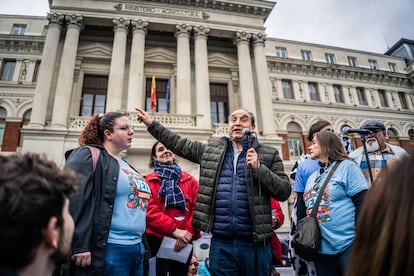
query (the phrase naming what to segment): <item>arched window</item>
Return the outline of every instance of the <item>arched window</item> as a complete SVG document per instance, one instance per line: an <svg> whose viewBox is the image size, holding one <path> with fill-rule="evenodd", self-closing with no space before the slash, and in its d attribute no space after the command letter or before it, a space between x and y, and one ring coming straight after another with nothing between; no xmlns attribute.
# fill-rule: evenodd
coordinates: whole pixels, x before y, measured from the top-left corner
<svg viewBox="0 0 414 276"><path fill-rule="evenodd" d="M295 122L291 122L287 124L288 138L288 146L290 157L297 158L301 156L304 152L303 142L302 131L301 127L296 123Z"/></svg>
<svg viewBox="0 0 414 276"><path fill-rule="evenodd" d="M410 145L414 147L414 129L410 129L408 132L409 137L409 141Z"/></svg>
<svg viewBox="0 0 414 276"><path fill-rule="evenodd" d="M0 107L0 149L2 144L4 134L5 126L6 122L7 112L4 107Z"/></svg>
<svg viewBox="0 0 414 276"><path fill-rule="evenodd" d="M391 128L390 127L387 131L388 141L389 144L391 144L395 145L400 146L400 144L399 140L397 136L397 131L395 129Z"/></svg>
<svg viewBox="0 0 414 276"><path fill-rule="evenodd" d="M26 111L23 115L22 121L22 125L21 128L22 128L30 123L31 114L32 110L30 109ZM19 146L22 146L23 144L23 140L24 138L20 130L19 137Z"/></svg>

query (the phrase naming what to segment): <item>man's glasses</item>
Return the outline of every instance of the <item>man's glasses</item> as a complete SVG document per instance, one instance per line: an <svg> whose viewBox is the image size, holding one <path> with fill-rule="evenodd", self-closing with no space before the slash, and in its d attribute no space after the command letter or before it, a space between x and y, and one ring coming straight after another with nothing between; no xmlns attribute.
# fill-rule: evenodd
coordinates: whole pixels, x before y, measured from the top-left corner
<svg viewBox="0 0 414 276"><path fill-rule="evenodd" d="M190 266L193 265L197 267L199 266L199 262L195 261L197 262L192 262L191 261Z"/></svg>

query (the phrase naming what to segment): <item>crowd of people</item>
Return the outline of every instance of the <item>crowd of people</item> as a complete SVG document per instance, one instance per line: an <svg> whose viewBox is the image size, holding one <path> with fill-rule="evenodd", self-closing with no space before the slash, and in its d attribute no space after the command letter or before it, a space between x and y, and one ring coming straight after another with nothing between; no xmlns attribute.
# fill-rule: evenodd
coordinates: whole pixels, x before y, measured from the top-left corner
<svg viewBox="0 0 414 276"><path fill-rule="evenodd" d="M296 275L410 275L414 273L413 229L414 207L412 203L414 154L386 142L386 128L380 121L368 121L360 127L366 131L363 141L367 143L349 154L329 121L321 120L312 125L308 133L309 153L298 162L292 175L293 189L277 149L261 143L255 134L256 126L254 114L244 109L237 109L229 115L228 136L211 139L206 143L182 137L151 118L145 110L137 108L137 121L144 124L156 141L151 149L149 166L153 171L144 176L123 158L122 152L131 147L134 130L128 116L121 112L110 112L93 116L80 134L78 147L67 151L64 169L45 157L31 152L0 157L0 275L119 275L123 276L160 275L180 276L205 275L278 275L274 267L282 264L282 246L275 232L283 223L285 217L279 203L288 199L292 191L297 195L291 218L291 236L295 233L297 222L310 214L318 196L322 194L316 217L321 235L321 246L317 255L312 261L305 261L295 253L294 245L290 245L290 256ZM212 234L208 259L197 259L191 243L200 237L202 232ZM198 180L180 167L176 155L200 165L200 174ZM335 165L335 171L329 179L325 189L321 189L327 176Z"/></svg>

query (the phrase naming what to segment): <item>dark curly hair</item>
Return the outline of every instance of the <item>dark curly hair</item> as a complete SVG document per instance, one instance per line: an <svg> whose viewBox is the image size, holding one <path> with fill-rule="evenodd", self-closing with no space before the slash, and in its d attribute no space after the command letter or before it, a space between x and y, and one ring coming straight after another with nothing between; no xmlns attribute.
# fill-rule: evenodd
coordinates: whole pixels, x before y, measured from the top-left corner
<svg viewBox="0 0 414 276"><path fill-rule="evenodd" d="M102 145L104 141L104 131L109 129L110 133L114 131L115 119L126 116L126 114L122 112L108 112L104 114L98 114L94 115L84 128L81 133L78 141L80 146L81 145L94 144L98 145Z"/></svg>

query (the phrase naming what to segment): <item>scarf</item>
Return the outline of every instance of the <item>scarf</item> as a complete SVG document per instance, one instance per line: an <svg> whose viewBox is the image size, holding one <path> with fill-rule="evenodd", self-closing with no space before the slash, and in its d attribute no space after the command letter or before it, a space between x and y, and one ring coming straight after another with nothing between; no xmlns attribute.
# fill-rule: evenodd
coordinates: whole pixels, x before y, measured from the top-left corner
<svg viewBox="0 0 414 276"><path fill-rule="evenodd" d="M157 161L154 161L154 170L157 176L161 178L161 187L159 192L159 196L165 196L165 209L169 208L174 207L182 211L185 211L185 200L182 191L178 185L178 181L181 175L181 169L174 160L173 164L165 165L162 164Z"/></svg>

